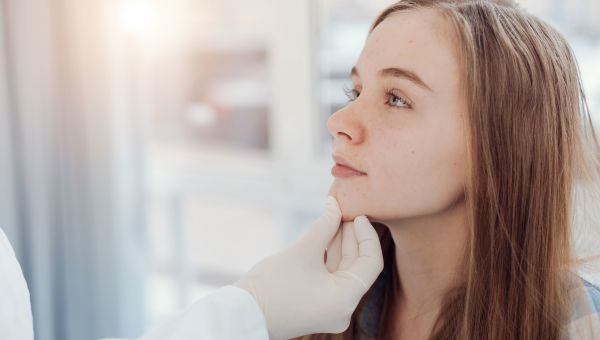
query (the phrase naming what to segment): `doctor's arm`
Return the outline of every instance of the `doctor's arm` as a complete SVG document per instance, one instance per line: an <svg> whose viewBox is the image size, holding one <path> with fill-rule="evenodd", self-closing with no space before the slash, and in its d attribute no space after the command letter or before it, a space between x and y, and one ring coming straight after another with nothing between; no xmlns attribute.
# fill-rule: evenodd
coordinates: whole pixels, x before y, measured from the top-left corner
<svg viewBox="0 0 600 340"><path fill-rule="evenodd" d="M248 291L232 285L227 285L216 290L192 304L186 311L168 321L144 336L138 340L171 340L196 339L201 340L205 339L224 340L235 339L264 340L268 339L268 331L266 322L260 309L254 298Z"/></svg>
<svg viewBox="0 0 600 340"><path fill-rule="evenodd" d="M222 287L194 303L188 310L144 336L139 340L200 340L207 339L222 340L237 339L260 340L273 340L288 339L308 334L323 333L340 333L347 329L356 306L383 269L383 257L378 235L366 216L357 216L353 222L342 222L342 215L335 198L329 196L324 213L314 222L303 236L286 249L268 257L256 264L250 271L234 284ZM324 260L325 250L328 256Z"/></svg>

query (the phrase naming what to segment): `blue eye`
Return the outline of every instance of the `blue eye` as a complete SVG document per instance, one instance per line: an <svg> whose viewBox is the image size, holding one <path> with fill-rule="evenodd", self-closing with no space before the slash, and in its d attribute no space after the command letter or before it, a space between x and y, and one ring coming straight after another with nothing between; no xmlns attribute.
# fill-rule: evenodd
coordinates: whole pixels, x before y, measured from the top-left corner
<svg viewBox="0 0 600 340"><path fill-rule="evenodd" d="M388 102L387 100L388 105L395 107L402 108L410 108L411 106L409 102L405 99L395 94L394 94L393 90L389 90L385 92L388 96ZM390 105L390 101L391 99L392 103ZM396 103L400 105L393 104Z"/></svg>
<svg viewBox="0 0 600 340"><path fill-rule="evenodd" d="M387 97L386 104L387 105L396 108L412 108L412 104L411 101L402 96L399 92L399 91L393 88L386 88L384 92L385 92Z"/></svg>

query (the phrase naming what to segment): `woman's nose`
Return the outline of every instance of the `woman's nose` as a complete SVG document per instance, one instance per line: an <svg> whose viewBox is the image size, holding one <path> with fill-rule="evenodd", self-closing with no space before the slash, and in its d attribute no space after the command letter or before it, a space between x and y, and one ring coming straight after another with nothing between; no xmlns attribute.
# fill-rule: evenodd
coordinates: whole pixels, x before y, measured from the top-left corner
<svg viewBox="0 0 600 340"><path fill-rule="evenodd" d="M351 104L339 110L334 113L328 118L327 127L330 134L334 137L334 141L340 139L355 144L362 143L365 134L364 127L360 121L354 115L350 108Z"/></svg>

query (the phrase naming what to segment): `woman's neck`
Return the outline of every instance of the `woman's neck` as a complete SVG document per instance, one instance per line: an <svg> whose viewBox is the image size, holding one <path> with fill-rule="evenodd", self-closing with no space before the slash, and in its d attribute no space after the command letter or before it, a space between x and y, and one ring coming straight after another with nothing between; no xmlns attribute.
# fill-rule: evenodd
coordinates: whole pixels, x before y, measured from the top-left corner
<svg viewBox="0 0 600 340"><path fill-rule="evenodd" d="M434 215L422 216L415 218L390 221L383 221L389 228L395 244L397 270L399 275L401 291L398 297L397 310L401 313L404 320L420 318L434 320L441 307L442 299L447 289L454 285L462 278L460 272L465 253L468 236L466 221L466 206L463 198L444 211Z"/></svg>

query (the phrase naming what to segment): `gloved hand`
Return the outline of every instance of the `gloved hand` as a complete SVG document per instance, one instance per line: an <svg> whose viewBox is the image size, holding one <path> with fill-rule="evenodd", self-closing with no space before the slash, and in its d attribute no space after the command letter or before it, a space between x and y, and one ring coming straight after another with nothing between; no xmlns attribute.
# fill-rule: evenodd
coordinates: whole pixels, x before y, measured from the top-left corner
<svg viewBox="0 0 600 340"><path fill-rule="evenodd" d="M258 303L265 317L271 340L287 339L308 334L321 333L340 333L348 328L352 315L360 300L382 271L384 262L381 247L377 233L365 215L356 217L353 222L342 222L342 214L335 198L329 195L324 213L315 221L304 235L282 251L266 258L252 267L249 273L233 284L250 292ZM323 259L327 248L326 261Z"/></svg>

